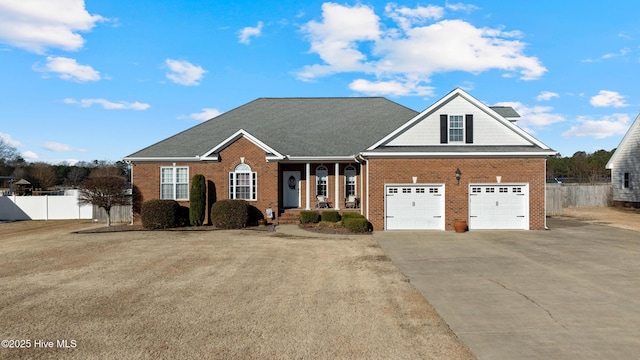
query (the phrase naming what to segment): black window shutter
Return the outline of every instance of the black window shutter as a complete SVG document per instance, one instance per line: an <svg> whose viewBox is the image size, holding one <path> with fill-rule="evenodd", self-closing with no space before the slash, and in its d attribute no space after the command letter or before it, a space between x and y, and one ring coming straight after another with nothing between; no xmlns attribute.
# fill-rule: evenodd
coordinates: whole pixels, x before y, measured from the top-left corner
<svg viewBox="0 0 640 360"><path fill-rule="evenodd" d="M465 116L465 143L469 144L473 143L473 116L472 114L468 114L466 115Z"/></svg>
<svg viewBox="0 0 640 360"><path fill-rule="evenodd" d="M444 114L440 114L440 143L444 144L449 142L448 141L448 115Z"/></svg>

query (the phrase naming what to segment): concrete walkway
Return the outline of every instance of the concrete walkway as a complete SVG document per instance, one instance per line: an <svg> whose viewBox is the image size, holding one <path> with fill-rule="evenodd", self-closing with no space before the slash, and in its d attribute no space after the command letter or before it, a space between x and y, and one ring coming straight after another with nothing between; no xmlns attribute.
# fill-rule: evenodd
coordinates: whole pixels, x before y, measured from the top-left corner
<svg viewBox="0 0 640 360"><path fill-rule="evenodd" d="M473 231L462 234L451 232L375 232L375 239L454 331L479 359L637 359L640 355L640 232L584 223L568 219L549 219L547 231Z"/></svg>

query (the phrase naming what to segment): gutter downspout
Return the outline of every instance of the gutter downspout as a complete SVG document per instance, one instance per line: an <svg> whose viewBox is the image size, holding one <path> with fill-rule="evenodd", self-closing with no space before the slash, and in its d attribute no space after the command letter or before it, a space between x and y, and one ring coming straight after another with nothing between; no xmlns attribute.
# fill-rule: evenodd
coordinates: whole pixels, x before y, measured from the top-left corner
<svg viewBox="0 0 640 360"><path fill-rule="evenodd" d="M130 172L131 193L131 205L130 209L131 219L130 225L134 225L134 213L133 209L134 193L134 185L133 181L134 177L133 173L134 167L132 162L125 159L125 163L129 164Z"/></svg>
<svg viewBox="0 0 640 360"><path fill-rule="evenodd" d="M544 229L546 230L550 230L547 226L547 207L546 209L547 201L547 192L546 188L547 188L546 184L547 172L547 167L546 169L547 163L548 158L545 158L544 169L544 180L543 184L544 188L544 204L543 202L544 208Z"/></svg>
<svg viewBox="0 0 640 360"><path fill-rule="evenodd" d="M366 172L366 180L367 184L366 189L366 193L367 197L365 201L366 201L366 209L367 207L366 215L364 214L364 210L362 206L360 206L360 214L364 216L368 219L369 196L369 179L368 160L363 157L362 154L358 154L355 158L356 162L360 164L362 164L362 162L365 162ZM361 170L360 173L360 180L361 178L360 184L361 182L360 188L362 192L365 192L364 181L364 175ZM362 205L362 200L361 203Z"/></svg>

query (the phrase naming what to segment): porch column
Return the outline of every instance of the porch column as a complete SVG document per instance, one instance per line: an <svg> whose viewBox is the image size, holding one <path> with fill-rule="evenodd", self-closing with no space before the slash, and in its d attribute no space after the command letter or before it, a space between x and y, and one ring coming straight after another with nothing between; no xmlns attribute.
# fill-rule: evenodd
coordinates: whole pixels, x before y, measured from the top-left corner
<svg viewBox="0 0 640 360"><path fill-rule="evenodd" d="M311 174L310 167L310 163L306 163L306 179L305 183L306 187L306 200L305 198L306 203L305 210L310 210L311 209L310 204L310 172Z"/></svg>
<svg viewBox="0 0 640 360"><path fill-rule="evenodd" d="M340 190L339 177L340 173L339 172L339 163L335 163L334 179L335 199L335 210L339 210L340 208L339 203L340 205L339 198L340 200L339 193L339 188Z"/></svg>

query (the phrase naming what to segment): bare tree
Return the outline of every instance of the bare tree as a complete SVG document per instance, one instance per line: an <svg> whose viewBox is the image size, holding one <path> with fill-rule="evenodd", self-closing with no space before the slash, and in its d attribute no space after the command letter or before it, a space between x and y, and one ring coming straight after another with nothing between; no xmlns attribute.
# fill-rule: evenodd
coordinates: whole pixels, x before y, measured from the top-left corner
<svg viewBox="0 0 640 360"><path fill-rule="evenodd" d="M67 182L73 186L77 186L86 176L88 172L89 171L85 168L74 166L69 171L67 175Z"/></svg>
<svg viewBox="0 0 640 360"><path fill-rule="evenodd" d="M16 148L5 141L1 138L0 139L0 161L9 163L10 162L15 160L19 158L19 154Z"/></svg>
<svg viewBox="0 0 640 360"><path fill-rule="evenodd" d="M122 176L123 174L121 169L115 166L109 165L105 165L107 166L97 167L92 170L91 169L90 177L116 176Z"/></svg>
<svg viewBox="0 0 640 360"><path fill-rule="evenodd" d="M83 181L79 187L80 192L79 203L81 205L91 204L99 207L105 209L107 216L107 226L111 225L110 211L113 206L124 205L129 204L130 198L127 193L127 182L125 178L119 176L107 175L109 176L90 177Z"/></svg>
<svg viewBox="0 0 640 360"><path fill-rule="evenodd" d="M29 171L30 176L39 183L41 188L45 190L55 185L57 180L57 176L55 170L51 165L44 163L35 163L30 166Z"/></svg>

